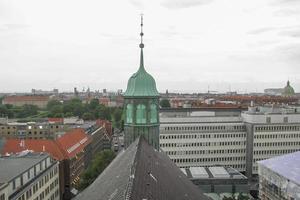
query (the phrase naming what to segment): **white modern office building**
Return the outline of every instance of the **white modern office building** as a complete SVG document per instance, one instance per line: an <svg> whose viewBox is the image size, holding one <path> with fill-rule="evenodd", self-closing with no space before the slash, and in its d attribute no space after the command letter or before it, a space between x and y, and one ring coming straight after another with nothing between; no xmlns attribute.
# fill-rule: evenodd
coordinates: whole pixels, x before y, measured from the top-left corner
<svg viewBox="0 0 300 200"><path fill-rule="evenodd" d="M0 199L3 200L58 200L60 199L59 190L59 171L58 162L53 160L49 155L44 153L39 153L23 152L19 155L15 155L3 157L0 157Z"/></svg>
<svg viewBox="0 0 300 200"><path fill-rule="evenodd" d="M296 109L268 109L264 108L250 107L248 111L245 111L240 114L229 112L218 113L216 112L190 112L168 111L160 113L160 148L180 167L206 166L204 167L219 165L231 167L245 173L249 177L254 174L257 174L257 161L300 150L300 112Z"/></svg>

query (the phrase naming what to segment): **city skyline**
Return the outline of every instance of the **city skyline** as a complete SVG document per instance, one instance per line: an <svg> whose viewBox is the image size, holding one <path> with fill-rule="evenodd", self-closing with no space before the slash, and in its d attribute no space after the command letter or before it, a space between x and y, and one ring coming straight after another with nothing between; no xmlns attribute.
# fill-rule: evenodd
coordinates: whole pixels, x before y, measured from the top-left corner
<svg viewBox="0 0 300 200"><path fill-rule="evenodd" d="M293 0L235 1L229 5L226 1L216 0L200 0L178 1L163 0L152 2L131 0L119 2L115 1L106 2L90 1L83 3L79 1L44 1L30 0L25 2L19 1L9 1L1 0L0 5L0 62L4 76L0 80L0 92L20 92L29 91L34 88L47 90L57 88L61 91L71 91L76 86L79 90L83 86L88 87L92 90L106 88L110 90L125 89L127 79L133 71L138 70L139 48L139 12L145 13L145 24L144 28L145 36L145 68L156 78L158 90L163 93L167 89L171 92L199 92L216 91L220 92L237 91L241 93L250 92L261 92L266 88L283 88L288 78L296 91L299 91L300 73L299 63L300 41L300 2Z"/></svg>

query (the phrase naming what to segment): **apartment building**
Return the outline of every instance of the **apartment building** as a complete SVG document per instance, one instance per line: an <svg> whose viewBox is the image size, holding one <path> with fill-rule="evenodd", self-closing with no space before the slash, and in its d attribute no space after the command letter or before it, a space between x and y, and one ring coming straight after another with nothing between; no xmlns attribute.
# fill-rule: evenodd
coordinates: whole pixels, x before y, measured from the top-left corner
<svg viewBox="0 0 300 200"><path fill-rule="evenodd" d="M300 112L296 109L278 109L274 110L250 107L249 111L244 111L239 115L226 111L222 113L214 112L201 112L193 113L193 111L189 112L184 108L184 112L179 112L166 111L160 113L160 147L180 168L199 166L205 166L205 167L217 165L232 167L237 170L244 173L249 177L258 173L257 168L257 161L300 150Z"/></svg>
<svg viewBox="0 0 300 200"><path fill-rule="evenodd" d="M24 151L17 155L13 155L4 157L0 157L0 199L3 200L49 200L60 200L59 187L59 171L58 162L52 159L48 154L44 153L33 153L29 151Z"/></svg>
<svg viewBox="0 0 300 200"><path fill-rule="evenodd" d="M9 104L15 106L32 105L34 105L40 108L46 108L47 104L50 99L50 97L49 96L33 95L29 95L27 96L7 96L2 100L2 104Z"/></svg>

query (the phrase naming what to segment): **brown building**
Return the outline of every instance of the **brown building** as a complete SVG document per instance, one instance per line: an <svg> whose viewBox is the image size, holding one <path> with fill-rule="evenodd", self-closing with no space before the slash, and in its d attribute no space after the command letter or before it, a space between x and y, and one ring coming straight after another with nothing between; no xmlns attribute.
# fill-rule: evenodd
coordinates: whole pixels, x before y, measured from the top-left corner
<svg viewBox="0 0 300 200"><path fill-rule="evenodd" d="M51 122L30 122L22 123L16 122L0 124L0 137L10 138L29 139L55 139L56 137L56 133L60 132L64 132L68 130L68 125L64 125L63 123L49 121Z"/></svg>
<svg viewBox="0 0 300 200"><path fill-rule="evenodd" d="M40 108L46 108L47 104L49 100L49 96L41 96L34 95L30 96L7 96L2 100L2 104L9 104L15 106L32 105L34 105Z"/></svg>

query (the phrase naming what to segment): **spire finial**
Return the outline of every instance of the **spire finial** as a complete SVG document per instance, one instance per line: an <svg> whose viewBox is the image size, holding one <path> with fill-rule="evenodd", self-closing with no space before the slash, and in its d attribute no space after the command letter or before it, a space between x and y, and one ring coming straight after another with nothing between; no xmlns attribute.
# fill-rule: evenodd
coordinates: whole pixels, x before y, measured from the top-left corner
<svg viewBox="0 0 300 200"><path fill-rule="evenodd" d="M143 34L144 36L143 29L143 14L141 14L141 25L140 23L141 27L141 33L140 34L141 38L141 42L139 46L141 49L144 48L143 39Z"/></svg>

